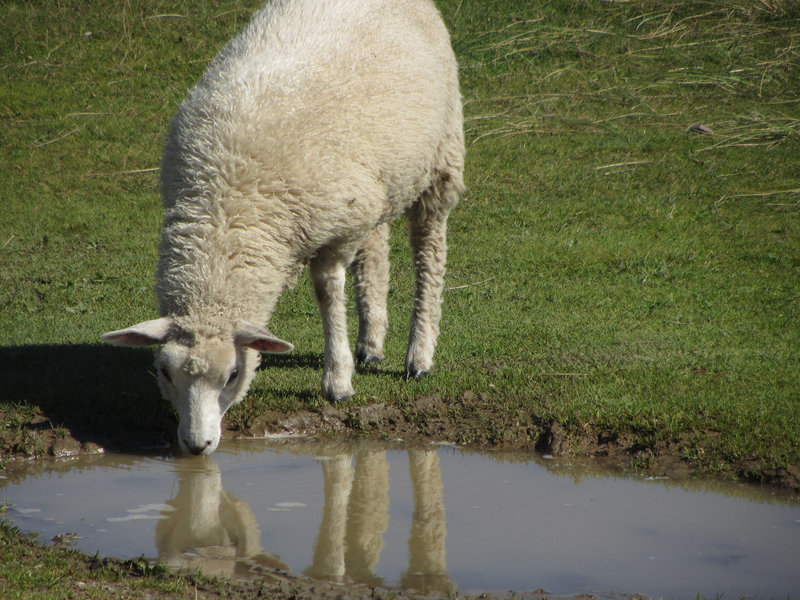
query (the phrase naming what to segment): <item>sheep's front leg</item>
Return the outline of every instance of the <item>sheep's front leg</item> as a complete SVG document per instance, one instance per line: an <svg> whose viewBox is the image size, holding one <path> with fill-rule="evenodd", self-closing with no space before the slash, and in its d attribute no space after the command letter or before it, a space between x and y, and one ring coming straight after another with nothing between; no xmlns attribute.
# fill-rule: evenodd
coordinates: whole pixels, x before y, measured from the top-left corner
<svg viewBox="0 0 800 600"><path fill-rule="evenodd" d="M388 242L389 234L389 224L379 224L369 235L357 253L351 267L353 277L359 323L358 336L356 347L356 360L361 364L366 365L383 360L383 347L387 329L387 297L389 278Z"/></svg>
<svg viewBox="0 0 800 600"><path fill-rule="evenodd" d="M316 297L322 320L325 342L322 387L323 396L329 401L337 402L346 400L353 396L352 378L354 363L349 347L346 320L345 288L345 267L350 261L340 259L329 250L321 250L309 265Z"/></svg>
<svg viewBox="0 0 800 600"><path fill-rule="evenodd" d="M416 280L416 289L409 336L409 341L405 364L406 377L417 379L427 374L432 367L434 351L439 333L439 323L441 315L441 304L446 264L446 237L447 221L450 209L457 202L457 187L447 180L440 180L409 209L410 229L410 242L413 250Z"/></svg>

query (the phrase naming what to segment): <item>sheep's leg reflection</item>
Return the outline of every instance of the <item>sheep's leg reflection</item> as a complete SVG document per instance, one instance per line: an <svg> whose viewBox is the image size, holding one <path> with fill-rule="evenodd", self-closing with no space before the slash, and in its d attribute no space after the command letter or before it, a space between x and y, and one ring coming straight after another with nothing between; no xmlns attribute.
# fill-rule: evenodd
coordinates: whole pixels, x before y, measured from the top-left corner
<svg viewBox="0 0 800 600"><path fill-rule="evenodd" d="M414 510L408 544L409 552L409 566L402 579L402 588L426 592L437 591L449 593L456 590L447 572L445 540L446 536L445 514L443 500L443 490L438 453L434 450L409 450L409 464L414 500Z"/></svg>
<svg viewBox="0 0 800 600"><path fill-rule="evenodd" d="M375 585L380 585L383 579L374 575L384 544L383 534L388 526L389 492L389 467L384 450L372 450L367 449L357 452L353 486L350 497L347 526L345 562L347 573L353 581Z"/></svg>
<svg viewBox="0 0 800 600"><path fill-rule="evenodd" d="M379 586L383 579L374 575L384 544L383 535L388 525L389 493L389 468L385 450L361 450L356 454L355 469L352 463L352 452L339 452L322 460L325 498L322 520L314 551L312 565L304 571L307 575L338 581L352 581ZM423 591L454 592L455 588L447 572L445 548L446 526L441 475L437 451L409 450L409 464L414 500L414 510L409 541L409 565L401 580L402 587Z"/></svg>
<svg viewBox="0 0 800 600"><path fill-rule="evenodd" d="M315 546L312 565L305 570L306 575L343 582L345 575L345 536L349 501L353 477L353 470L350 453L340 453L322 461L325 501L320 529Z"/></svg>

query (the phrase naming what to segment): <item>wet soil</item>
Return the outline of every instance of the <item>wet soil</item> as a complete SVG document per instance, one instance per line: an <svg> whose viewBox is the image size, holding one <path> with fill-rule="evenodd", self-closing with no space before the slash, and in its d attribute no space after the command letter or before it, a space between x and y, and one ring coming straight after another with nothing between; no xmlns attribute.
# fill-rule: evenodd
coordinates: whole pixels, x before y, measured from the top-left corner
<svg viewBox="0 0 800 600"><path fill-rule="evenodd" d="M408 441L443 441L480 447L489 447L506 450L538 452L555 456L574 455L589 457L607 466L680 480L690 477L707 468L701 461L688 459L704 439L714 438L715 432L685 434L676 438L645 443L632 434L620 435L597 431L588 425L568 431L556 423L544 421L533 415L521 413L508 414L496 408L496 403L484 395L467 391L457 402L445 401L436 395L418 397L407 406L376 404L358 407L330 406L318 412L302 411L289 414L276 412L259 415L231 434L258 437L280 434L356 434L385 439L399 438ZM800 466L769 470L755 462L742 461L737 464L716 464L716 476L735 478L800 490Z"/></svg>
<svg viewBox="0 0 800 600"><path fill-rule="evenodd" d="M707 441L712 441L717 432L692 432L670 439L644 440L631 433L621 434L599 431L587 423L568 430L553 421L545 421L531 413L507 411L488 395L467 391L456 401L443 399L435 394L417 397L403 405L377 404L362 406L327 406L321 411L275 412L261 414L243 423L238 423L230 434L258 437L280 434L327 434L360 435L382 439L402 439L407 442L441 441L476 447L535 452L557 456L575 455L592 458L605 466L677 479L684 479L700 473L709 474L709 465L696 456ZM755 461L743 460L739 462L716 462L712 474L722 477L742 479L800 491L800 464L772 470Z"/></svg>
<svg viewBox="0 0 800 600"><path fill-rule="evenodd" d="M524 412L510 412L486 394L467 391L455 401L432 394L395 404L381 403L358 406L343 404L326 406L319 410L303 410L291 412L270 411L233 421L227 418L223 423L226 437L263 437L275 435L323 435L364 436L383 440L400 439L410 443L440 441L482 448L535 452L557 456L575 455L591 458L599 463L623 470L681 480L701 473L768 484L800 492L800 465L771 469L756 461L714 461L713 468L702 459L702 447L713 442L716 432L693 432L669 439L644 440L631 433L619 434L600 431L587 424L567 429L558 424ZM163 429L134 432L124 440L102 433L80 432L76 435L64 428L56 428L42 415L36 414L19 428L13 436L0 434L0 457L70 456L107 450L130 451L139 448L165 447L172 444L173 423Z"/></svg>

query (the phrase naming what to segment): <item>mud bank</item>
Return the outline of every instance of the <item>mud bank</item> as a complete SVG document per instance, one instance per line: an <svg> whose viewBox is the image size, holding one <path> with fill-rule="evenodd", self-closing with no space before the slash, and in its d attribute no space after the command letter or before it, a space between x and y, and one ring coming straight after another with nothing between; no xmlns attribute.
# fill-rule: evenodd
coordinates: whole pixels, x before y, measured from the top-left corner
<svg viewBox="0 0 800 600"><path fill-rule="evenodd" d="M800 490L800 466L770 470L754 460L716 462L712 465L702 457L704 445L715 437L716 432L691 432L672 439L646 441L633 434L618 435L596 430L588 424L568 430L556 423L539 418L533 414L505 411L489 396L466 391L456 402L442 400L438 395L422 396L402 405L375 404L363 406L327 406L320 411L272 412L262 414L229 430L229 434L256 437L297 434L320 435L361 435L385 439L402 439L408 442L446 442L484 448L535 452L557 456L585 456L622 470L663 476L680 480L701 474L740 479Z"/></svg>
<svg viewBox="0 0 800 600"><path fill-rule="evenodd" d="M401 402L363 405L327 405L320 409L289 412L274 411L223 421L226 437L263 437L277 435L322 435L365 436L384 440L401 439L407 442L448 442L477 448L535 452L557 456L583 456L625 471L662 476L678 480L700 475L742 479L800 491L800 465L791 465L785 468L771 468L758 461L741 458L721 457L710 450L718 431L692 431L670 439L658 439L651 435L621 434L599 430L588 424L565 427L527 412L511 410L487 395L466 391L457 400L445 399L436 394L421 396ZM37 415L18 429L15 439L0 439L0 458L71 455L101 452L105 449L130 451L139 448L165 447L173 443L174 423L165 423L164 429L133 432L124 439L101 432L81 432L75 435L68 429L55 427L43 416Z"/></svg>

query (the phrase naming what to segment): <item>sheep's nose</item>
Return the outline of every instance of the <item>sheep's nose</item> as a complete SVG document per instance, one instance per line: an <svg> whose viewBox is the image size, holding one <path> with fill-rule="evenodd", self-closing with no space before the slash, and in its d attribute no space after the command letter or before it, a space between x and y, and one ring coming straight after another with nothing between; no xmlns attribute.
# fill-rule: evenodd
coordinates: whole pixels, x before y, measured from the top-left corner
<svg viewBox="0 0 800 600"><path fill-rule="evenodd" d="M203 443L199 444L195 444L188 441L184 439L184 446L188 449L190 453L197 455L203 454L204 451L212 444L212 440L208 440Z"/></svg>

